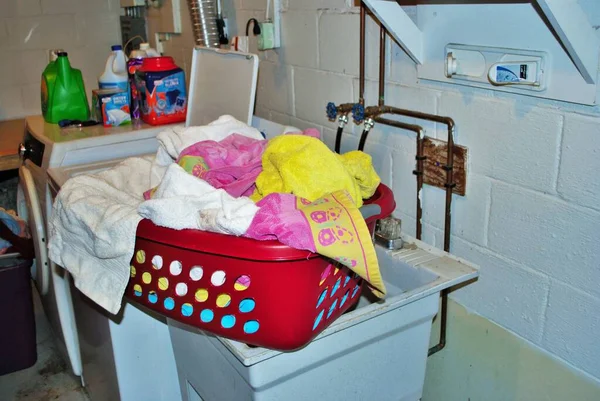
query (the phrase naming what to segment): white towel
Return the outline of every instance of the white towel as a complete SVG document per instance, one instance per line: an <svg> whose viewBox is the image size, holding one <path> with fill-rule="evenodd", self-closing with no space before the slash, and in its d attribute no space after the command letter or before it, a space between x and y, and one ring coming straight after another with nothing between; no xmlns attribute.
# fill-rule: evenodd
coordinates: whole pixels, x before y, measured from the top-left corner
<svg viewBox="0 0 600 401"><path fill-rule="evenodd" d="M149 174L151 166L151 158L130 158L113 168L97 174L85 174L69 179L62 187L55 201L52 215L49 221L49 256L51 260L67 269L73 276L75 285L80 291L111 313L117 313L120 308L123 294L129 278L129 264L134 250L136 229L141 217L136 211L143 199L142 194L149 186Z"/></svg>
<svg viewBox="0 0 600 401"><path fill-rule="evenodd" d="M151 220L157 225L177 229L195 229L239 236L245 233L259 208L247 197L234 198L222 189L216 189L206 182L188 173L179 165L172 163L168 168L161 182L154 193L152 199L141 204L138 210L139 214Z"/></svg>
<svg viewBox="0 0 600 401"><path fill-rule="evenodd" d="M221 189L216 189L206 182L187 173L174 162L182 150L198 141L210 139L218 141L235 132L258 139L263 138L258 131L228 116L224 116L209 126L165 131L158 136L160 145L156 158L129 158L114 168L95 174L85 174L67 180L58 194L50 221L49 249L51 260L68 270L73 276L76 287L83 293L111 313L117 313L121 307L122 297L129 279L129 268L134 249L137 225L143 216L151 219L155 224L176 229L190 228L240 236L245 233L258 209L248 197L234 198ZM151 200L144 202L142 193L155 185L159 185ZM151 171L157 183L151 186Z"/></svg>
<svg viewBox="0 0 600 401"><path fill-rule="evenodd" d="M206 140L220 141L232 134L235 133L255 139L263 139L261 133L255 128L251 127L229 115L223 115L218 119L205 126L187 127L179 126L165 130L157 135L159 146L152 169L151 182L151 187L157 186L166 172L167 167L175 161L184 149L198 142Z"/></svg>

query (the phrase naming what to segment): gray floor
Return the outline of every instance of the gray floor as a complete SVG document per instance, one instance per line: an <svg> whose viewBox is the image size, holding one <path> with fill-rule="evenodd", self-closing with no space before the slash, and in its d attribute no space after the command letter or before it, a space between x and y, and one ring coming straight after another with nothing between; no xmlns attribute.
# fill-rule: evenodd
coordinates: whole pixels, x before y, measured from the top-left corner
<svg viewBox="0 0 600 401"><path fill-rule="evenodd" d="M89 397L81 386L79 379L70 372L66 363L58 353L55 341L48 322L43 312L42 307L36 292L34 297L38 359L35 365L27 369L5 375L0 376L0 400L4 401L15 400L46 401L50 400L67 401L89 401Z"/></svg>

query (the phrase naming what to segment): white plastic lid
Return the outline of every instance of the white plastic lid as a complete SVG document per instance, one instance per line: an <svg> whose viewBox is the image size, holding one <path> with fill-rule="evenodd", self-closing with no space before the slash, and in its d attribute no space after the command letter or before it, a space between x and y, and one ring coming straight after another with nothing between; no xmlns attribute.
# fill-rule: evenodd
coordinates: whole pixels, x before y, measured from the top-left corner
<svg viewBox="0 0 600 401"><path fill-rule="evenodd" d="M218 119L221 115L228 114L249 125L252 121L256 91L259 61L256 55L218 49L199 47L194 47L191 70L186 126L198 126L205 125Z"/></svg>
<svg viewBox="0 0 600 401"><path fill-rule="evenodd" d="M150 44L145 42L141 43L140 42L139 49L141 50L145 50L150 48Z"/></svg>

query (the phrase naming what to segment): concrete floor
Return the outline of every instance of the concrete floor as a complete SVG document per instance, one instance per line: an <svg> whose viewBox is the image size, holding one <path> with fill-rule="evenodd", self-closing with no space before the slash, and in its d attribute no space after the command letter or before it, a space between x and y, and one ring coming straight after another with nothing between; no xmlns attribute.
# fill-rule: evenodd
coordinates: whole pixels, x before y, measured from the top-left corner
<svg viewBox="0 0 600 401"><path fill-rule="evenodd" d="M51 400L66 401L89 401L89 397L81 385L79 378L73 375L70 371L65 360L59 355L53 333L43 311L37 292L34 289L34 300L36 327L37 350L38 356L36 364L29 368L16 372L0 376L0 400L7 401L11 400L28 401L47 401Z"/></svg>

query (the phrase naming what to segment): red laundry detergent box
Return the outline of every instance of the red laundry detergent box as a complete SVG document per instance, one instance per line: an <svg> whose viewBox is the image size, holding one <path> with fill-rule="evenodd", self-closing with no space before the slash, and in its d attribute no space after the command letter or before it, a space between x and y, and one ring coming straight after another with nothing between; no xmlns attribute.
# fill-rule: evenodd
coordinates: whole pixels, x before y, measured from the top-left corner
<svg viewBox="0 0 600 401"><path fill-rule="evenodd" d="M141 116L143 121L149 124L156 125L174 123L185 121L187 110L187 100L185 76L183 70L176 65L171 57L153 57L144 59L142 65L137 71L135 81L141 100L142 105L141 110Z"/></svg>
<svg viewBox="0 0 600 401"><path fill-rule="evenodd" d="M131 124L131 120L129 100L129 94L127 90L115 88L116 89L101 89L93 90L92 102L93 114L94 119L102 122L104 127L111 127Z"/></svg>

